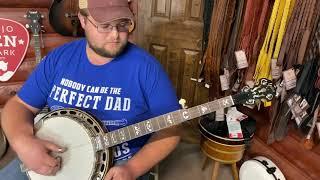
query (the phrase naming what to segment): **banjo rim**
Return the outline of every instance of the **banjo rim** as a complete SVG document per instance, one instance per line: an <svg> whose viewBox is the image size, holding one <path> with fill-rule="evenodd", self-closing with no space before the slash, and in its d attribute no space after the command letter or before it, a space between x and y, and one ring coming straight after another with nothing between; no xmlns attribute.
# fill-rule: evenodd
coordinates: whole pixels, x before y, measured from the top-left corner
<svg viewBox="0 0 320 180"><path fill-rule="evenodd" d="M89 137L94 150L96 149L95 144L92 137L102 135L108 132L107 130L101 123L97 118L89 113L79 109L73 108L62 108L64 109L59 109L52 111L48 113L39 120L35 125L36 131L39 130L44 123L49 120L53 120L58 117L65 117L81 125L84 130ZM100 178L103 179L109 170L112 166L113 160L113 148L109 148L99 151L94 151L94 161L92 166L93 170L91 172L90 179ZM29 179L33 179L28 172L27 173Z"/></svg>

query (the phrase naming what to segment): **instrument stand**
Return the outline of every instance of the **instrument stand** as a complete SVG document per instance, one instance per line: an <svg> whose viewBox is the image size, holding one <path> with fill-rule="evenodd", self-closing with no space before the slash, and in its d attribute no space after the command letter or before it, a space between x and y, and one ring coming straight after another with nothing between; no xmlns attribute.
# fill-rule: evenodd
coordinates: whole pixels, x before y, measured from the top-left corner
<svg viewBox="0 0 320 180"><path fill-rule="evenodd" d="M226 164L231 165L233 177L234 180L239 180L239 176L237 167L236 163L242 159L246 146L245 144L231 144L223 143L222 141L218 142L212 139L210 139L204 136L202 136L200 143L201 150L205 156L204 162L203 162L202 166L202 170L204 169L209 159L213 160L213 167L212 176L211 180L216 180L218 176L219 169L221 164Z"/></svg>
<svg viewBox="0 0 320 180"><path fill-rule="evenodd" d="M227 164L229 163L220 162L216 160L212 159L213 163L212 178L211 180L217 180L218 175L221 163L222 164ZM239 180L239 176L238 171L236 164L237 163L232 163L231 165L232 173L234 180ZM202 166L202 170L204 170L208 162L211 158L210 158L207 156L205 156L203 162Z"/></svg>

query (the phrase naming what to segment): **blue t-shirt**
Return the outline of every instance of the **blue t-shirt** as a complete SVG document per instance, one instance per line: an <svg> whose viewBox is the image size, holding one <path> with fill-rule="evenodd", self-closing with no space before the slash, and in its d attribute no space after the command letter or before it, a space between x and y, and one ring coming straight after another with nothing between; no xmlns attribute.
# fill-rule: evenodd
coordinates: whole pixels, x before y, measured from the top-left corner
<svg viewBox="0 0 320 180"><path fill-rule="evenodd" d="M122 54L106 64L102 65L94 65L90 63L86 53L86 39L81 39L64 45L52 51L44 58L19 91L18 95L23 101L32 106L40 109L48 104L51 110L62 108L71 107L77 108L85 111L91 113L101 121L109 131L111 131L157 116L179 109L176 95L167 75L157 60L142 49L133 44L129 43ZM151 135L147 135L121 144L115 147L114 156L116 161L129 159L146 143Z"/></svg>

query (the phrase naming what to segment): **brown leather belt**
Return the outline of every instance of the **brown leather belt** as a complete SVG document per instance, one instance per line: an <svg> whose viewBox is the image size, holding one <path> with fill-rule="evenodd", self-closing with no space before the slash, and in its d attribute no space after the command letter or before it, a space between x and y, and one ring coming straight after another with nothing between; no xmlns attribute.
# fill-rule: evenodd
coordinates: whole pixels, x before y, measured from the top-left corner
<svg viewBox="0 0 320 180"><path fill-rule="evenodd" d="M227 42L229 42L230 32L231 25L234 19L234 14L236 6L236 0L216 0L213 8L213 12L211 20L211 27L210 29L208 46L205 52L203 60L204 70L204 76L206 84L210 85L209 95L209 99L212 100L222 96L222 92L220 88L220 81L219 77L220 73L220 66L222 62L223 57L223 53L227 51Z"/></svg>
<svg viewBox="0 0 320 180"><path fill-rule="evenodd" d="M255 70L255 66L258 58L258 53L263 43L263 38L266 32L267 23L267 19L270 13L271 1L267 0L266 1L260 0L247 0L242 29L239 45L237 49L245 51L247 58L249 66L248 68L243 70L239 70L238 76L239 82L242 82L243 76L245 80L252 80L253 75Z"/></svg>

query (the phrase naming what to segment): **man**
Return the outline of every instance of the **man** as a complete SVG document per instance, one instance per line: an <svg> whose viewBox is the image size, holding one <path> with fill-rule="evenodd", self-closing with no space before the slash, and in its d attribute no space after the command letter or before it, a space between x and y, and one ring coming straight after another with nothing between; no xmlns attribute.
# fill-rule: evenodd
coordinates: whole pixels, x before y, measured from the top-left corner
<svg viewBox="0 0 320 180"><path fill-rule="evenodd" d="M167 76L157 61L143 50L128 42L128 34L133 28L133 14L129 9L127 0L79 0L80 12L78 16L86 35L86 39L81 39L64 45L50 52L42 61L31 75L17 95L8 101L1 114L1 124L11 146L16 152L19 158L27 168L40 174L51 176L60 170L61 160L50 156L50 152L62 153L65 149L57 144L42 140L34 136L33 125L33 119L36 113L48 103L51 110L69 107L75 107L94 114L110 131L139 122L146 119L179 109L176 96ZM104 179L108 180L130 180L139 178L146 173L155 165L169 154L176 146L180 139L173 128L155 133L151 136L146 136L121 144L115 148L115 166L110 169ZM18 161L9 165L11 170L17 167ZM23 179L23 176L12 178L16 180Z"/></svg>

